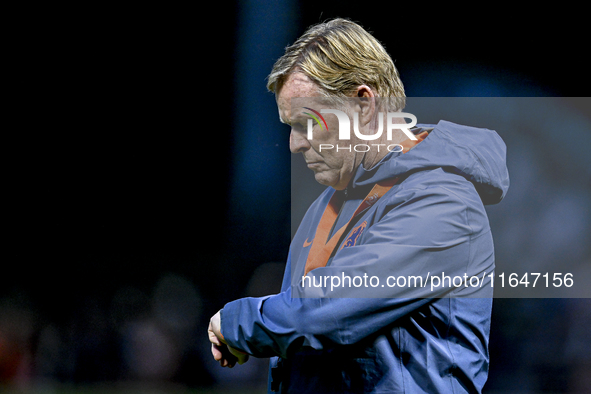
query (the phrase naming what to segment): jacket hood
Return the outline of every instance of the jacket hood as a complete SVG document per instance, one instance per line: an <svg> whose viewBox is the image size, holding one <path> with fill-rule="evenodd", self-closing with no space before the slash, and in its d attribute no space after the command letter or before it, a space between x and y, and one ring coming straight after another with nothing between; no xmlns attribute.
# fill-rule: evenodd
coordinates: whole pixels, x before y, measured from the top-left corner
<svg viewBox="0 0 591 394"><path fill-rule="evenodd" d="M419 125L412 131L416 134L432 129L424 140L406 153L390 152L375 166L367 171L362 165L357 169L351 188L360 187L394 177L408 175L418 171L441 168L461 175L473 183L484 204L495 204L501 201L506 194L509 186L509 176L506 164L506 146L498 134L492 130L460 125L441 120L437 125Z"/></svg>

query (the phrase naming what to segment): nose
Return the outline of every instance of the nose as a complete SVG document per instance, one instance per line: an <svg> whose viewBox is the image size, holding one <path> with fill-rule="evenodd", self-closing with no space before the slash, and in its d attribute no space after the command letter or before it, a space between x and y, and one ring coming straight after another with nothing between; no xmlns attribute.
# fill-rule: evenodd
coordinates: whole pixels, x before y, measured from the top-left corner
<svg viewBox="0 0 591 394"><path fill-rule="evenodd" d="M303 153L311 147L309 142L305 135L292 129L290 133L290 151L293 153Z"/></svg>

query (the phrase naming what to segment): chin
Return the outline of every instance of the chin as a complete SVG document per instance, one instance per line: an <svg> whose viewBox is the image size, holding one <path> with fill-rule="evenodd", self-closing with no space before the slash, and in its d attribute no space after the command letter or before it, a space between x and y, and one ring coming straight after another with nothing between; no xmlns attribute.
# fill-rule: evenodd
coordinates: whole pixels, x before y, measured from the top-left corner
<svg viewBox="0 0 591 394"><path fill-rule="evenodd" d="M316 181L321 184L325 186L329 186L332 187L337 190L341 190L345 189L346 185L344 186L339 186L340 177L336 176L331 176L331 174L320 173L316 173L315 176Z"/></svg>
<svg viewBox="0 0 591 394"><path fill-rule="evenodd" d="M329 175L322 172L319 172L315 174L315 180L319 183L325 186L330 186L334 187L335 184L336 186L337 180L332 177Z"/></svg>

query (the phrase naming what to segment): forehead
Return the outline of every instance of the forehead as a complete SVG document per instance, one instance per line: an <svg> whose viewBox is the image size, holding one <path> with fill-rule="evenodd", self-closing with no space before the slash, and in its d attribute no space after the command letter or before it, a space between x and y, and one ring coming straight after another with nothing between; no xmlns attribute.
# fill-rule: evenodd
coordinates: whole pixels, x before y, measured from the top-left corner
<svg viewBox="0 0 591 394"><path fill-rule="evenodd" d="M317 86L308 76L301 72L295 72L288 75L279 92L279 97L284 96L285 97L289 96L294 97L313 97L319 95Z"/></svg>
<svg viewBox="0 0 591 394"><path fill-rule="evenodd" d="M319 92L318 87L311 79L301 72L296 72L289 75L277 94L277 103L280 117L282 122L288 123L291 116L291 98L319 97L321 96Z"/></svg>

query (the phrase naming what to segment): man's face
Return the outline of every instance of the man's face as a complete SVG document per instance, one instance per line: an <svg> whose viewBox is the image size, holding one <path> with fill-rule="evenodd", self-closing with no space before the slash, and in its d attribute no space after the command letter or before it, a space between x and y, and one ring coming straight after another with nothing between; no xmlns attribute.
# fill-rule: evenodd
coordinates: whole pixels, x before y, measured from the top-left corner
<svg viewBox="0 0 591 394"><path fill-rule="evenodd" d="M312 118L303 112L310 112L298 105L292 108L292 98L309 98L305 100L296 100L300 102L307 102L309 107L319 112L321 108L330 108L320 104L320 100L312 99L322 97L316 84L302 73L297 72L289 75L277 95L277 101L281 122L291 125L290 142L290 149L292 153L301 153L310 169L315 172L315 180L322 184L340 190L347 186L353 175L355 170L363 158L363 153L341 149L351 145L352 140L342 141L338 140L338 121L336 116L329 114L324 116L328 127L327 129L314 122L313 137L310 141L307 137L307 121ZM326 144L333 145L334 149L326 149ZM322 143L323 149L319 149ZM339 150L335 149L339 145Z"/></svg>

